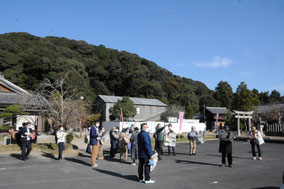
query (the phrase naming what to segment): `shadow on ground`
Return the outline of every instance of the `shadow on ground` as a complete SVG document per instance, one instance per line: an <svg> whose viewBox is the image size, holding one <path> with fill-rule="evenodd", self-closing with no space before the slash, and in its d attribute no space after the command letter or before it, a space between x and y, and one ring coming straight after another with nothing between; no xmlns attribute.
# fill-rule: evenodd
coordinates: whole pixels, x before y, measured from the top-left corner
<svg viewBox="0 0 284 189"><path fill-rule="evenodd" d="M79 164L84 165L90 167L91 166L90 163L88 163L79 159L68 157L64 158L65 160L73 162Z"/></svg>
<svg viewBox="0 0 284 189"><path fill-rule="evenodd" d="M42 152L42 156L48 158L52 159L56 159L57 158L53 155L55 154L44 152Z"/></svg>
<svg viewBox="0 0 284 189"><path fill-rule="evenodd" d="M266 186L268 187L264 187L252 188L253 189L279 189L281 187Z"/></svg>
<svg viewBox="0 0 284 189"><path fill-rule="evenodd" d="M176 163L191 164L207 165L214 166L218 166L219 168L220 164L215 164L203 162L192 161L186 160L176 160L175 159Z"/></svg>
<svg viewBox="0 0 284 189"><path fill-rule="evenodd" d="M78 153L79 158L80 157L84 157L91 158L91 155L84 155L86 154L79 152L81 153Z"/></svg>
<svg viewBox="0 0 284 189"><path fill-rule="evenodd" d="M21 154L17 154L14 153L10 154L10 156L17 159L22 160L22 155Z"/></svg>
<svg viewBox="0 0 284 189"><path fill-rule="evenodd" d="M118 177L121 178L132 181L138 182L138 178L137 175L123 175L119 173L106 170L99 169L95 168L94 170L98 171L98 172L112 176Z"/></svg>
<svg viewBox="0 0 284 189"><path fill-rule="evenodd" d="M241 157L233 156L233 160L234 158L237 159L251 159L253 158L245 157ZM210 154L206 154L206 156L220 157L221 159L222 155Z"/></svg>
<svg viewBox="0 0 284 189"><path fill-rule="evenodd" d="M121 163L124 164L132 164L130 162L122 160L122 161L119 159L108 156L106 156L105 155L104 160L108 161Z"/></svg>

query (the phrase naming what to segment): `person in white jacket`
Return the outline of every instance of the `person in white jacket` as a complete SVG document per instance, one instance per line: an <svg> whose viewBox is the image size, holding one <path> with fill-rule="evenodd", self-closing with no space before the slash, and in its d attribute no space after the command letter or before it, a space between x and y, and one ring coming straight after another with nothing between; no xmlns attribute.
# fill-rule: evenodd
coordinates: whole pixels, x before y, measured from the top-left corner
<svg viewBox="0 0 284 189"><path fill-rule="evenodd" d="M255 146L257 147L258 151L259 160L262 160L262 155L260 146L257 141L258 141L259 138L262 137L260 131L257 130L255 125L253 125L252 127L251 125L251 130L249 134L251 147L252 151L253 160L256 160L256 157Z"/></svg>
<svg viewBox="0 0 284 189"><path fill-rule="evenodd" d="M58 131L56 133L58 147L59 151L59 155L57 159L58 160L62 160L62 155L64 148L64 144L66 140L66 133L64 131L64 127L62 126L60 126Z"/></svg>

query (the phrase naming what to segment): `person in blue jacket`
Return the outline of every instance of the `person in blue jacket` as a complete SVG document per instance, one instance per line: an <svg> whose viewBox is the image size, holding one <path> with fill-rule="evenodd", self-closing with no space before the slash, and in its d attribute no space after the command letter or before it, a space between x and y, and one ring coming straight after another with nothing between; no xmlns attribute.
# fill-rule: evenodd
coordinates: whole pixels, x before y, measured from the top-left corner
<svg viewBox="0 0 284 189"><path fill-rule="evenodd" d="M155 181L150 179L150 170L149 159L152 159L152 155L153 155L151 142L149 134L146 131L148 127L146 123L142 123L144 124L141 124L141 131L138 135L138 149L139 165L138 170L139 178L139 182L148 184L151 183L155 183ZM145 182L143 179L143 171L144 169L145 177Z"/></svg>
<svg viewBox="0 0 284 189"><path fill-rule="evenodd" d="M100 144L98 140L97 141L97 137L99 137L103 135L98 133L100 133L99 128L100 124L99 121L96 121L95 125L93 125L91 126L90 135L91 154L91 167L94 167L92 168L99 166L96 163L96 159L97 157Z"/></svg>

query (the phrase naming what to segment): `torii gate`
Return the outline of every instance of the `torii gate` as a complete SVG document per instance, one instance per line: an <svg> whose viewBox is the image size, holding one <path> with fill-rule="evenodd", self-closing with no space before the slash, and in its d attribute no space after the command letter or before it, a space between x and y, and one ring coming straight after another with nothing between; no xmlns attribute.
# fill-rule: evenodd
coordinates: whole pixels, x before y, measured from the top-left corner
<svg viewBox="0 0 284 189"><path fill-rule="evenodd" d="M235 117L236 118L238 119L237 123L238 137L240 134L240 119L249 119L249 130L251 129L251 125L252 113L253 115L254 111L240 111L234 110L235 114L236 114Z"/></svg>

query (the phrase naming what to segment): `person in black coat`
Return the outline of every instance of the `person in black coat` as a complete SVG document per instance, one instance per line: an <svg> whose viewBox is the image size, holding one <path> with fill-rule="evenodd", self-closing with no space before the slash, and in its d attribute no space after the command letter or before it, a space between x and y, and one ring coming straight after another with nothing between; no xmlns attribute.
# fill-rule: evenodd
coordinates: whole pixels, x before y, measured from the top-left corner
<svg viewBox="0 0 284 189"><path fill-rule="evenodd" d="M32 149L31 141L33 136L32 129L30 127L30 123L23 123L23 127L20 131L20 133L19 133L21 137L20 139L21 143L22 157L23 161L24 161L29 158L30 157L28 157Z"/></svg>
<svg viewBox="0 0 284 189"><path fill-rule="evenodd" d="M226 157L227 155L228 162L228 166L231 167L232 167L232 143L234 136L233 131L232 133L229 129L229 126L223 126L225 127L221 129L221 132L219 137L220 143L219 148L219 152L222 153L222 162L221 167L225 166L226 164Z"/></svg>
<svg viewBox="0 0 284 189"><path fill-rule="evenodd" d="M110 143L111 141L110 155L111 157L115 157L116 154L118 149L119 135L118 128L114 127L113 128L110 132Z"/></svg>

